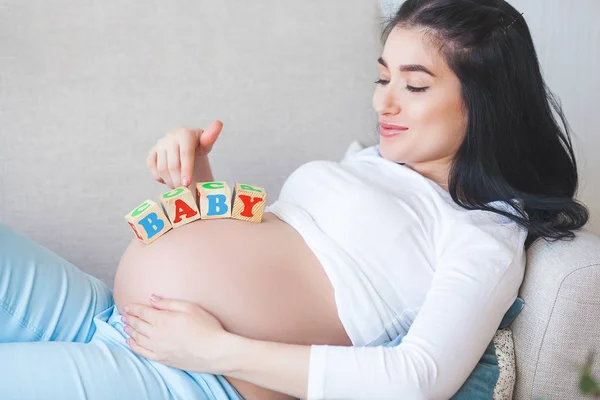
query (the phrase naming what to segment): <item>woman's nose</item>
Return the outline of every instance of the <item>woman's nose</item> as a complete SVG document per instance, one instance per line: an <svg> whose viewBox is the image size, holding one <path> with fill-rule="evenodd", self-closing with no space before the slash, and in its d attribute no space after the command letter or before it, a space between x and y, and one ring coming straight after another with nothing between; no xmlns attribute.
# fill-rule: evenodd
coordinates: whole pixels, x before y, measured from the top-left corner
<svg viewBox="0 0 600 400"><path fill-rule="evenodd" d="M379 114L397 114L401 108L398 99L394 95L393 90L387 86L381 87L377 91L374 96L373 102L375 111Z"/></svg>

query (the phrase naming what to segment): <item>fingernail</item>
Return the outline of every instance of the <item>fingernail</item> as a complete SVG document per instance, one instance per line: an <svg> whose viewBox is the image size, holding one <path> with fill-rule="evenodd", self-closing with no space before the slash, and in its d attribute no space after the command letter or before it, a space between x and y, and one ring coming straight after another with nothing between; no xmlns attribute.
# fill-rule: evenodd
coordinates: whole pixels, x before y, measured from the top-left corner
<svg viewBox="0 0 600 400"><path fill-rule="evenodd" d="M122 316L121 319L122 322L126 322L126 317L124 316Z"/></svg>
<svg viewBox="0 0 600 400"><path fill-rule="evenodd" d="M128 313L129 311L129 307L127 306L125 306L123 310L125 312L123 313Z"/></svg>
<svg viewBox="0 0 600 400"><path fill-rule="evenodd" d="M162 298L161 297L154 294L151 294L150 296L150 300L153 301L158 301Z"/></svg>
<svg viewBox="0 0 600 400"><path fill-rule="evenodd" d="M182 180L183 187L184 186L188 186L189 184L188 179L187 177L183 177Z"/></svg>

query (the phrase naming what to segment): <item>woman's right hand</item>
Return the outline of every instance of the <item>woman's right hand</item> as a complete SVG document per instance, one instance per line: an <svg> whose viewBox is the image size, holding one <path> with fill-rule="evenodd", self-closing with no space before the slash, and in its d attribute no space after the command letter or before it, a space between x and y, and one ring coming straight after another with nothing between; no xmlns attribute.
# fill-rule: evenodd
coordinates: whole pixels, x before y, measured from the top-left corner
<svg viewBox="0 0 600 400"><path fill-rule="evenodd" d="M178 128L159 139L156 145L150 150L147 160L147 166L155 180L168 186L172 189L181 186L187 186L191 184L193 176L195 157L208 155L222 129L222 121L215 120L206 130L196 129Z"/></svg>

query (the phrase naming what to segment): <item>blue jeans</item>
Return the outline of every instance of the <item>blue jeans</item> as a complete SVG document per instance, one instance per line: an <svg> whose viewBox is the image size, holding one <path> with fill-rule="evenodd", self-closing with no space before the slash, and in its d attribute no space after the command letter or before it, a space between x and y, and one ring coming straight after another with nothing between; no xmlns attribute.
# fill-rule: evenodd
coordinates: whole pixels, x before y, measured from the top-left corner
<svg viewBox="0 0 600 400"><path fill-rule="evenodd" d="M0 396L3 400L140 399L242 399L238 392L220 375L193 373L166 366L143 358L132 352L127 344L121 317L114 304L111 290L101 281L83 272L54 253L0 223Z"/></svg>

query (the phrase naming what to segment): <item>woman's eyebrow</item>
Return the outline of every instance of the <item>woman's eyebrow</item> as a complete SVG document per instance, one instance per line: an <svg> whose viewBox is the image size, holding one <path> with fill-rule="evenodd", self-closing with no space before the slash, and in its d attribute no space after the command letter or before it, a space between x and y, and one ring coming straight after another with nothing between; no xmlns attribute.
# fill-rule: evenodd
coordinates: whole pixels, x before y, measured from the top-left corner
<svg viewBox="0 0 600 400"><path fill-rule="evenodd" d="M400 65L399 70L405 72L423 72L428 74L434 77L436 77L436 75L425 67L425 66L418 64L411 64L407 65ZM387 68L388 66L384 59L380 56L377 61L379 63Z"/></svg>

